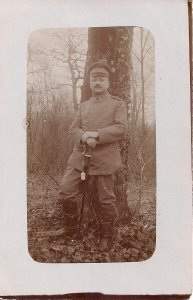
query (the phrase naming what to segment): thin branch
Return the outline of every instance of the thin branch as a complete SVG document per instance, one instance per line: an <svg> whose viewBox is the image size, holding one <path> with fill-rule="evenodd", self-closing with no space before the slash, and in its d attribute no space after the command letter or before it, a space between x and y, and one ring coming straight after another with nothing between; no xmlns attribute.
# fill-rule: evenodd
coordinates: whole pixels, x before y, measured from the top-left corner
<svg viewBox="0 0 193 300"><path fill-rule="evenodd" d="M143 53L145 46L146 45L149 34L149 30L148 32L145 39L142 49L142 53ZM143 29L142 28L142 30L143 30Z"/></svg>
<svg viewBox="0 0 193 300"><path fill-rule="evenodd" d="M141 65L141 60L140 59L133 51L132 49L132 53L140 63Z"/></svg>
<svg viewBox="0 0 193 300"><path fill-rule="evenodd" d="M145 58L150 49L155 45L153 44L149 46L144 53L143 57Z"/></svg>
<svg viewBox="0 0 193 300"><path fill-rule="evenodd" d="M69 61L65 60L64 60L56 56L52 55L53 57L54 58L64 63L67 63Z"/></svg>
<svg viewBox="0 0 193 300"><path fill-rule="evenodd" d="M155 155L155 153L153 153L149 159L144 163L144 169L146 165L150 163L150 162L153 158Z"/></svg>

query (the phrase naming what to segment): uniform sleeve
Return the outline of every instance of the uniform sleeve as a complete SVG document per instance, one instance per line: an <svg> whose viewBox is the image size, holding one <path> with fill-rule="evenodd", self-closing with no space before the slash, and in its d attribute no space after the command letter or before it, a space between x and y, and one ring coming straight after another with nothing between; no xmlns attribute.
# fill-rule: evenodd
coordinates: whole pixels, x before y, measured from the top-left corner
<svg viewBox="0 0 193 300"><path fill-rule="evenodd" d="M127 114L125 102L121 101L119 106L115 114L114 120L113 124L107 127L96 130L98 131L99 138L98 136L98 143L101 144L107 143L111 143L123 140L126 136L128 126L127 123Z"/></svg>
<svg viewBox="0 0 193 300"><path fill-rule="evenodd" d="M74 142L78 144L80 144L81 140L81 138L84 132L82 128L81 129L82 124L81 115L81 105L79 105L78 111L73 122L72 123L70 127L70 133Z"/></svg>

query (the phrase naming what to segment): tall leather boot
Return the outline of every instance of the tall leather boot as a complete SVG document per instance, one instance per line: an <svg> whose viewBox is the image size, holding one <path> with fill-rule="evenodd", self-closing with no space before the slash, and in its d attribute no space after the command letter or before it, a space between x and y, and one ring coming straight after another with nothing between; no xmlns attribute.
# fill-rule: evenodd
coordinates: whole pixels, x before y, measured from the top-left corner
<svg viewBox="0 0 193 300"><path fill-rule="evenodd" d="M77 202L63 201L63 217L64 233L66 238L71 239L76 239L77 231Z"/></svg>
<svg viewBox="0 0 193 300"><path fill-rule="evenodd" d="M113 236L113 228L114 222L105 222L107 223L102 222L100 228L100 237L99 250L102 252L106 252L110 250L112 246Z"/></svg>

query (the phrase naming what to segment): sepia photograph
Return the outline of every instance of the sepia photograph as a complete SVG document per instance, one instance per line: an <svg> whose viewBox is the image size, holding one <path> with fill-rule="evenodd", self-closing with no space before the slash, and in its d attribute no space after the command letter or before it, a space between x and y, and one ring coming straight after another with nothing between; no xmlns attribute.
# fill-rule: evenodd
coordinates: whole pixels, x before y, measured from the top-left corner
<svg viewBox="0 0 193 300"><path fill-rule="evenodd" d="M27 210L28 249L30 256L36 261L41 263L132 262L145 261L153 255L156 245L156 128L155 105L155 47L154 38L150 31L141 27L102 27L43 29L32 32L28 40L27 73Z"/></svg>

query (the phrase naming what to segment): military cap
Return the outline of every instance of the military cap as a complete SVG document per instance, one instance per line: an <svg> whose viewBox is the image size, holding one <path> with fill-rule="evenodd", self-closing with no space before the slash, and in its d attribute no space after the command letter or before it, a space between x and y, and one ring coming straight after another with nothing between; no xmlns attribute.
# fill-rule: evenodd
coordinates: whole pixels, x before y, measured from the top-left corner
<svg viewBox="0 0 193 300"><path fill-rule="evenodd" d="M110 66L105 63L101 62L96 62L92 64L91 64L88 69L88 74L89 72L90 76L96 77L94 76L109 77L110 73L111 73L111 69Z"/></svg>

